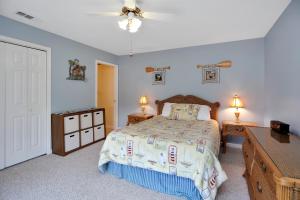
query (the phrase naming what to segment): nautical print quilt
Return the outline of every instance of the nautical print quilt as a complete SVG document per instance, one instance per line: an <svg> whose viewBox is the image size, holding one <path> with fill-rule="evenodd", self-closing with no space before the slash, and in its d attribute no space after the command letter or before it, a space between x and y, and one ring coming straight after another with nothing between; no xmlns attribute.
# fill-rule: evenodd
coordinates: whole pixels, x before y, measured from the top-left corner
<svg viewBox="0 0 300 200"><path fill-rule="evenodd" d="M194 120L190 121L178 120L169 120L161 116L157 116L153 118L137 124L131 125L121 129L115 130L108 135L100 153L100 157L98 166L100 171L104 172L104 165L111 161L121 164L138 167L187 178L192 179L199 191L203 199L211 200L216 198L217 189L227 178L227 177L221 166L217 156L219 152L220 140L219 127L217 121L213 120L203 121Z"/></svg>

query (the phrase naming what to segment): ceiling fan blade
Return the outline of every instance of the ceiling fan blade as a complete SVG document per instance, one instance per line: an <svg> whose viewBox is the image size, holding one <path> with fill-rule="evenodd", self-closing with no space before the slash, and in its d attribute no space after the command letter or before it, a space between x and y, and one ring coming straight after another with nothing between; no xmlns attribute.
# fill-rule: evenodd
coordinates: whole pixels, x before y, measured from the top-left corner
<svg viewBox="0 0 300 200"><path fill-rule="evenodd" d="M172 19L174 15L169 13L165 13L149 12L143 12L143 14L142 14L145 19L155 20L162 21L168 21Z"/></svg>
<svg viewBox="0 0 300 200"><path fill-rule="evenodd" d="M125 6L131 9L135 9L136 7L136 0L124 0L124 6Z"/></svg>
<svg viewBox="0 0 300 200"><path fill-rule="evenodd" d="M89 12L86 14L90 15L103 16L120 16L120 13L118 12Z"/></svg>

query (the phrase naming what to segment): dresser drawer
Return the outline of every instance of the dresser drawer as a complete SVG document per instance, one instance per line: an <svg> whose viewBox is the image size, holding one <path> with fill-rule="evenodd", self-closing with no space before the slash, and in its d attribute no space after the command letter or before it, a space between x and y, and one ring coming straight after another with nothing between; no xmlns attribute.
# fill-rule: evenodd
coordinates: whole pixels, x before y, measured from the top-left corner
<svg viewBox="0 0 300 200"><path fill-rule="evenodd" d="M276 198L275 192L272 191L264 176L261 171L260 168L256 162L254 162L253 165L252 174L250 178L251 183L254 191L255 199L260 200L275 200Z"/></svg>
<svg viewBox="0 0 300 200"><path fill-rule="evenodd" d="M89 144L93 142L93 128L89 128L91 129L88 129L81 131L81 146L83 146Z"/></svg>
<svg viewBox="0 0 300 200"><path fill-rule="evenodd" d="M89 128L92 127L92 113L84 113L86 114L81 114L80 117L80 128L83 129Z"/></svg>
<svg viewBox="0 0 300 200"><path fill-rule="evenodd" d="M79 119L78 115L72 115L74 116L70 116L64 117L64 131L65 135L67 133L74 132L79 130Z"/></svg>
<svg viewBox="0 0 300 200"><path fill-rule="evenodd" d="M251 138L247 136L245 139L245 141L253 153L254 155L254 142L250 139Z"/></svg>
<svg viewBox="0 0 300 200"><path fill-rule="evenodd" d="M80 144L79 146L79 132L74 132L76 133L72 133L64 136L65 140L65 152L67 152L73 150L77 148L79 148Z"/></svg>
<svg viewBox="0 0 300 200"><path fill-rule="evenodd" d="M251 169L254 156L254 150L250 143L249 143L247 139L246 139L243 144L243 152L246 168L248 174L250 175L251 173Z"/></svg>
<svg viewBox="0 0 300 200"><path fill-rule="evenodd" d="M246 127L237 125L231 126L232 125L227 125L226 129L228 130L226 132L231 134L232 135L239 135L239 136L241 135L246 136L246 133L245 128Z"/></svg>
<svg viewBox="0 0 300 200"><path fill-rule="evenodd" d="M272 166L261 154L260 151L257 150L255 154L255 161L257 164L262 175L266 180L270 186L271 189L274 193L276 189L275 181L274 180L274 176L272 175L276 174L274 170L274 167L276 166Z"/></svg>
<svg viewBox="0 0 300 200"><path fill-rule="evenodd" d="M103 122L103 111L98 111L93 113L94 117L93 115L94 119L94 126L100 125L103 124L104 120Z"/></svg>
<svg viewBox="0 0 300 200"><path fill-rule="evenodd" d="M104 129L105 129L104 125L99 125L101 126L94 127L94 140L96 141L104 138L105 137L105 133Z"/></svg>

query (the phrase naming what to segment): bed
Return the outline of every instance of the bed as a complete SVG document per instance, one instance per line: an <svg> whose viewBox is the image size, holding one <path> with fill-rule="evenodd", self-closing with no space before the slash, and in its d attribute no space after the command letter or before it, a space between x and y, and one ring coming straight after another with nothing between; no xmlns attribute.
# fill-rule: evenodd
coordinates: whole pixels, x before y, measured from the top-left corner
<svg viewBox="0 0 300 200"><path fill-rule="evenodd" d="M218 102L212 103L195 96L189 95L187 96L177 95L161 101L156 101L158 115L151 119L143 122L115 130L109 134L100 152L100 157L98 165L99 171L103 173L107 172L117 177L150 189L160 192L183 197L189 200L215 199L217 193L217 189L227 178L217 158L219 153L220 139L219 126L217 121L217 111L219 106ZM170 120L161 115L165 102L172 103L197 104L209 106L211 110L210 111L211 120L194 120L190 121L180 120Z"/></svg>

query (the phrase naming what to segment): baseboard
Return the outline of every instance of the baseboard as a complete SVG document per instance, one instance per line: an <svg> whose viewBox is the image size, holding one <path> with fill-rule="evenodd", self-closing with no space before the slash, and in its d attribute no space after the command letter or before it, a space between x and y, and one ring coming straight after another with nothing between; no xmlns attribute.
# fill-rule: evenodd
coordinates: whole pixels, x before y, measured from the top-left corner
<svg viewBox="0 0 300 200"><path fill-rule="evenodd" d="M226 146L233 148L243 149L242 148L242 144L232 143L226 143Z"/></svg>

